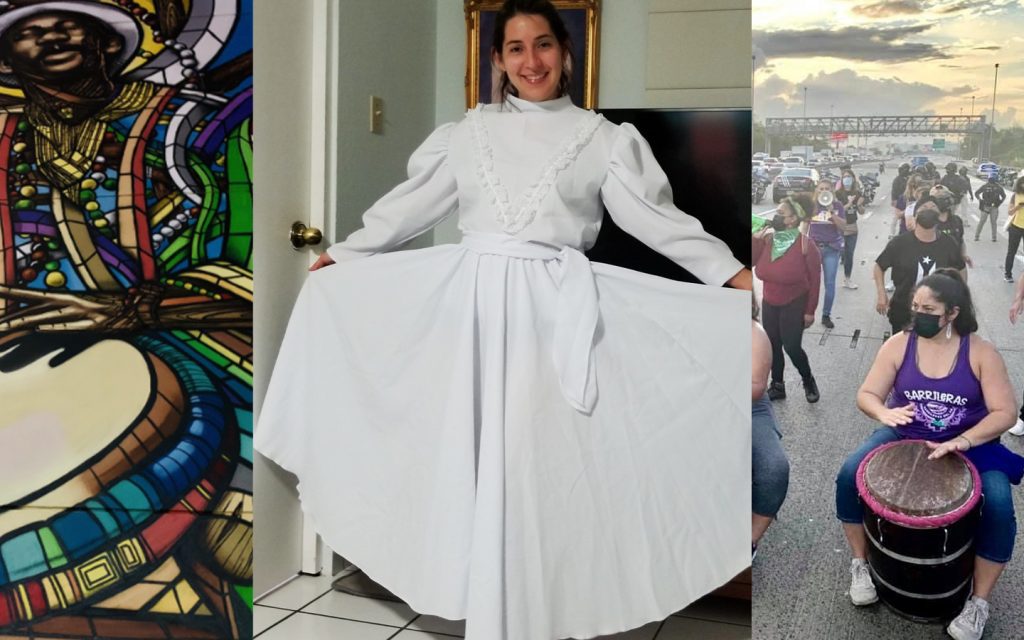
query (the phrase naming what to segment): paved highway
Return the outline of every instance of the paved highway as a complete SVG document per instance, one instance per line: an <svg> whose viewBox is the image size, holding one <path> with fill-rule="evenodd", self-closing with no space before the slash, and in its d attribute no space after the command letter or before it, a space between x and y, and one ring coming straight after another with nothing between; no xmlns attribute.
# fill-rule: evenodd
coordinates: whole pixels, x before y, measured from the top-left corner
<svg viewBox="0 0 1024 640"><path fill-rule="evenodd" d="M815 325L804 334L804 343L821 392L821 401L813 405L805 401L797 372L787 360L786 379L789 398L774 404L791 466L790 491L777 520L764 537L754 564L753 638L814 640L946 638L943 627L904 620L881 604L856 609L848 599L850 555L834 511L834 477L842 461L877 425L857 410L854 397L890 324L874 311L875 297L870 268L887 241L891 211L888 195L898 162L888 162L877 199L861 220L853 278L861 287L857 290L843 289L841 273L837 280L837 296L832 316L836 328L827 331L820 323L820 311ZM1024 383L1024 326L1011 327L1006 316L1014 287L1001 279L1006 246L1006 234L1000 229L999 242L993 243L986 228L980 242L973 242L973 227L967 231L970 254L975 264L968 277L978 312L981 335L995 344L1004 357L1019 399ZM984 637L995 639L1024 638L1024 544L1024 525L1017 537L1016 559L1012 559L991 598L991 616ZM1018 521L1024 522L1024 490L1013 488ZM1008 435L1002 439L1016 452L1024 454L1024 439ZM763 213L773 208L770 190L764 204L752 207L753 213ZM854 166L857 171L877 171L877 162ZM1017 276L1024 270L1024 255L1018 255ZM973 205L971 225L976 225L978 211ZM1000 225L1006 218L1003 204ZM982 183L973 178L975 190Z"/></svg>

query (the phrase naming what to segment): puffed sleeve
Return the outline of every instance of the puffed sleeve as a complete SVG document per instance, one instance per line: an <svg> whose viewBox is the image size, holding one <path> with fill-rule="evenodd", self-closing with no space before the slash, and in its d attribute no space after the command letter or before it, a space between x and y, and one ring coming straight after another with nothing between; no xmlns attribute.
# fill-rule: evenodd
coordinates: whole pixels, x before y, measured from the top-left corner
<svg viewBox="0 0 1024 640"><path fill-rule="evenodd" d="M328 247L327 252L337 263L390 250L431 229L455 211L458 203L456 182L448 161L449 138L455 123L439 126L414 152L407 165L408 178L378 200L362 215L363 227L349 235L345 240Z"/></svg>
<svg viewBox="0 0 1024 640"><path fill-rule="evenodd" d="M611 152L610 167L601 190L602 199L611 216L618 226L653 249L669 258L709 285L721 285L745 267L732 254L728 246L721 240L707 233L697 219L679 210L673 203L671 188L666 175L657 162L647 142L631 124L621 124Z"/></svg>

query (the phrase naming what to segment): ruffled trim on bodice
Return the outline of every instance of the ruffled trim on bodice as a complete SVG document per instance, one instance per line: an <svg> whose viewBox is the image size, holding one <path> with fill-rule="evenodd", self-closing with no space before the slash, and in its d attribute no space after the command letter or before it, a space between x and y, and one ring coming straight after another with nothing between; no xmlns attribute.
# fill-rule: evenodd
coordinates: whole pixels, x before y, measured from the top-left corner
<svg viewBox="0 0 1024 640"><path fill-rule="evenodd" d="M572 165L582 150L590 141L603 120L602 116L592 112L582 118L573 131L563 142L558 153L546 164L537 181L514 201L510 201L508 191L494 171L493 150L482 114L482 104L468 114L477 154L477 173L485 190L489 194L502 230L510 234L516 234L528 226L535 218L539 206L561 171Z"/></svg>

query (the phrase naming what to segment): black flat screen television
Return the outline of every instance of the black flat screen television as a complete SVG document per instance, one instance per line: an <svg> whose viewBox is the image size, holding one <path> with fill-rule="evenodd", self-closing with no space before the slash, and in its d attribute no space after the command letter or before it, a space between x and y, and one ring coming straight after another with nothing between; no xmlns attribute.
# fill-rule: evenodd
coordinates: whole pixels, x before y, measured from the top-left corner
<svg viewBox="0 0 1024 640"><path fill-rule="evenodd" d="M751 115L750 110L598 109L606 118L617 124L628 122L634 125L649 143L655 156L668 176L676 207L700 220L707 231L727 243L736 257L746 265L750 265L750 224L748 198L750 183ZM593 247L587 253L589 259L680 281L701 282L696 277L620 229L606 212L601 231Z"/></svg>

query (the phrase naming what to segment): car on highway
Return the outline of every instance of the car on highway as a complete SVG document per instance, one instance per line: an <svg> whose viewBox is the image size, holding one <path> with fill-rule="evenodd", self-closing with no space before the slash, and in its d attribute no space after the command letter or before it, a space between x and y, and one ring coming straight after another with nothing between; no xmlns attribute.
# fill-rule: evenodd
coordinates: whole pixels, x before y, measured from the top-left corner
<svg viewBox="0 0 1024 640"><path fill-rule="evenodd" d="M797 156L790 156L781 159L781 161L785 166L787 168L796 167L800 167L804 166L804 160Z"/></svg>
<svg viewBox="0 0 1024 640"><path fill-rule="evenodd" d="M999 167L996 163L990 162L983 162L978 165L976 175L978 178L987 179L993 175L998 176L999 171Z"/></svg>
<svg viewBox="0 0 1024 640"><path fill-rule="evenodd" d="M817 169L801 167L785 168L779 175L774 178L772 185L772 200L777 204L785 197L798 192L812 192L820 179Z"/></svg>
<svg viewBox="0 0 1024 640"><path fill-rule="evenodd" d="M784 164L778 159L774 157L770 157L764 160L764 165L772 177L779 175L785 168Z"/></svg>
<svg viewBox="0 0 1024 640"><path fill-rule="evenodd" d="M929 162L929 158L926 156L912 156L910 163L912 168L925 165Z"/></svg>

